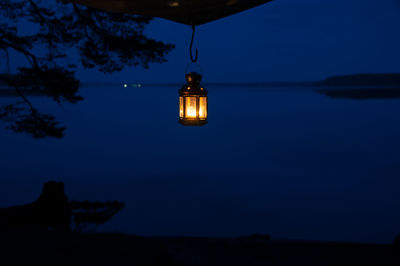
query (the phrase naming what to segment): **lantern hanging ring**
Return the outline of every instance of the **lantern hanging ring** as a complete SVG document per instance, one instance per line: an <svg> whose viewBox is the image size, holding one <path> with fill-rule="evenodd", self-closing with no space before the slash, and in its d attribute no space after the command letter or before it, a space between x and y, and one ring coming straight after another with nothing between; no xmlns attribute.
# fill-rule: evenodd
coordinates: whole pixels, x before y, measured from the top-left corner
<svg viewBox="0 0 400 266"><path fill-rule="evenodd" d="M195 33L195 25L192 25L192 35L190 45L190 57L192 62L195 63L197 62L198 56L198 49L196 48L195 52L195 56L193 59L192 47L193 49L193 44Z"/></svg>

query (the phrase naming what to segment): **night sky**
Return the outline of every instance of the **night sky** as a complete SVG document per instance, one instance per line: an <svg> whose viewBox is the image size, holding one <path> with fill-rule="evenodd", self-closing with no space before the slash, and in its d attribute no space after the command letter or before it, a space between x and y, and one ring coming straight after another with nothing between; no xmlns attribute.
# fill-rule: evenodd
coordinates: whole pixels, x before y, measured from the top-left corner
<svg viewBox="0 0 400 266"><path fill-rule="evenodd" d="M199 50L199 62L204 70L204 82L219 82L223 83L242 82L285 81L309 81L322 79L334 75L362 73L400 73L400 0L339 0L331 1L309 0L274 0L273 2L197 27L195 45ZM147 70L140 67L127 67L123 72L104 75L94 70L78 69L78 77L84 82L110 82L179 83L184 81L184 72L189 61L189 46L191 34L191 27L156 17L146 29L147 35L157 40L175 44L176 48L167 56L168 63L154 64ZM12 61L13 70L25 60L16 55ZM78 61L77 57L70 53L69 63ZM30 27L20 27L21 32L30 31Z"/></svg>
<svg viewBox="0 0 400 266"><path fill-rule="evenodd" d="M332 75L363 73L373 73L400 72L400 0L339 0L331 1L309 0L276 0L262 6L213 22L198 27L194 46L199 48L199 62L204 70L204 82L251 82L274 81L305 81L322 79ZM176 44L176 49L167 56L168 63L151 65L149 70L138 68L127 68L121 73L105 76L94 71L78 71L82 81L100 80L114 82L121 82L125 81L154 83L175 82L182 82L185 68L189 61L188 47L191 35L191 27L162 19L155 19L147 28L148 36L167 42Z"/></svg>

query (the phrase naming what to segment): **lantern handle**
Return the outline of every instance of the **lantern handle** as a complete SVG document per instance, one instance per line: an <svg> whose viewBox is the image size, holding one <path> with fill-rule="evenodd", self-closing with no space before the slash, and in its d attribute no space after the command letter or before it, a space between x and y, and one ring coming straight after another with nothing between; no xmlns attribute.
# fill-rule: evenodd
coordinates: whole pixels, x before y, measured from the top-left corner
<svg viewBox="0 0 400 266"><path fill-rule="evenodd" d="M193 59L193 55L192 51L194 39L195 33L195 25L192 25L192 35L190 45L190 57L192 62L195 63L197 62L198 58L198 49L196 48L195 52L195 56Z"/></svg>
<svg viewBox="0 0 400 266"><path fill-rule="evenodd" d="M190 73L188 72L190 67L193 65L197 66L199 71L198 75L199 74L203 76L204 71L203 70L203 69L199 63L190 63L186 66L185 70L185 74L186 74ZM195 72L197 72L196 70Z"/></svg>

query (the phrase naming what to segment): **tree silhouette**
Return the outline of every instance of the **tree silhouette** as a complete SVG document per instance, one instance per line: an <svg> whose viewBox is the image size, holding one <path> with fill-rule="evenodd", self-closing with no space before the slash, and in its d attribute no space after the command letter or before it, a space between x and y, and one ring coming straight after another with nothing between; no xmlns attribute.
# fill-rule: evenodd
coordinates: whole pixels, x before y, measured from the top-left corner
<svg viewBox="0 0 400 266"><path fill-rule="evenodd" d="M39 113L24 95L25 93L45 95L60 103L65 102L76 103L83 99L78 95L79 83L75 76L76 64L68 64L68 55L77 52L81 65L86 68L95 69L104 73L111 73L122 70L126 66L141 66L147 69L151 63L160 63L165 62L165 55L173 49L174 45L168 44L148 38L144 34L145 26L151 21L151 17L125 14L115 14L70 3L66 3L60 0L2 0L0 4L0 52L8 57L11 50L25 56L29 65L20 67L15 75L6 76L5 80L9 86L13 87L22 98L22 102L2 106L0 110L0 119L12 124L7 127L17 132L26 132L37 138L48 137L63 137L65 127L59 127L53 116ZM26 34L22 34L18 28L21 24L32 29Z"/></svg>

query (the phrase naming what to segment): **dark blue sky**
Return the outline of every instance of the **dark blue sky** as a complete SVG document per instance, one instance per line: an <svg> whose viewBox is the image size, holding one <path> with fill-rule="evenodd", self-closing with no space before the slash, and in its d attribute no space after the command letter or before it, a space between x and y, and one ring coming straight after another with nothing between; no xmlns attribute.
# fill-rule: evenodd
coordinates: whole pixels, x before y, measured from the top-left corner
<svg viewBox="0 0 400 266"><path fill-rule="evenodd" d="M213 82L303 81L319 79L332 75L358 73L400 72L400 0L339 0L331 1L309 0L275 0L275 1L242 13L207 24L198 27L195 45L199 48L199 62L204 69L205 81ZM121 73L109 77L111 81L127 80L141 82L170 82L183 81L183 72L189 60L188 47L191 31L190 27L161 19L156 19L148 28L148 34L162 40L176 44L176 48L168 57L168 62L161 65L154 65L148 70L137 68L130 68ZM91 74L81 78L85 80L93 79L95 75Z"/></svg>
<svg viewBox="0 0 400 266"><path fill-rule="evenodd" d="M298 81L317 80L333 75L360 73L400 72L400 0L339 0L331 1L309 0L276 0L262 6L210 23L198 27L195 46L199 48L199 63L204 68L204 82L251 82L274 81ZM191 34L191 27L161 19L155 19L146 30L148 35L156 39L176 44L176 49L167 56L168 63L151 65L149 70L129 67L122 72L111 75L104 75L95 71L79 70L78 75L82 81L166 83L184 81L184 70L189 61L188 47Z"/></svg>

